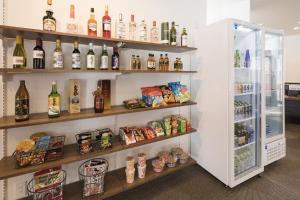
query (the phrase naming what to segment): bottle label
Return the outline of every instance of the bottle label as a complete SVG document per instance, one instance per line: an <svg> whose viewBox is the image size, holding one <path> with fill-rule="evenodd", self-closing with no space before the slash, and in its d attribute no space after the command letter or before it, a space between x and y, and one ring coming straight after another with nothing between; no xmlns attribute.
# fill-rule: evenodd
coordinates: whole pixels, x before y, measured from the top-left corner
<svg viewBox="0 0 300 200"><path fill-rule="evenodd" d="M119 58L116 56L115 55L112 59L112 69L119 69Z"/></svg>
<svg viewBox="0 0 300 200"><path fill-rule="evenodd" d="M101 65L100 69L108 69L108 56L101 56Z"/></svg>
<svg viewBox="0 0 300 200"><path fill-rule="evenodd" d="M24 65L24 57L20 56L13 56L13 65Z"/></svg>
<svg viewBox="0 0 300 200"><path fill-rule="evenodd" d="M188 46L188 39L187 35L183 35L182 38L181 45L184 46Z"/></svg>
<svg viewBox="0 0 300 200"><path fill-rule="evenodd" d="M53 57L54 62L53 65L54 63L54 68L63 68L63 56L62 52L54 52L54 59Z"/></svg>
<svg viewBox="0 0 300 200"><path fill-rule="evenodd" d="M93 32L96 32L97 30L97 24L95 23L89 23L88 25L88 29Z"/></svg>
<svg viewBox="0 0 300 200"><path fill-rule="evenodd" d="M95 55L87 55L87 69L95 69Z"/></svg>
<svg viewBox="0 0 300 200"><path fill-rule="evenodd" d="M70 33L77 33L77 24L72 23L68 23L70 24L67 24L67 32Z"/></svg>
<svg viewBox="0 0 300 200"><path fill-rule="evenodd" d="M47 31L56 31L56 22L52 19L45 19L43 25L43 29Z"/></svg>
<svg viewBox="0 0 300 200"><path fill-rule="evenodd" d="M103 31L111 31L111 21L109 20L104 20L103 23Z"/></svg>
<svg viewBox="0 0 300 200"><path fill-rule="evenodd" d="M147 35L146 26L142 26L140 30L140 40L142 41L146 41L147 39Z"/></svg>
<svg viewBox="0 0 300 200"><path fill-rule="evenodd" d="M39 59L43 59L44 57L44 52L39 50L34 50L33 53L33 58Z"/></svg>
<svg viewBox="0 0 300 200"><path fill-rule="evenodd" d="M15 104L15 114L17 118L20 117L26 117L26 115L29 115L29 99L16 99Z"/></svg>
<svg viewBox="0 0 300 200"><path fill-rule="evenodd" d="M78 53L73 53L72 56L72 68L77 68L75 69L80 68L80 54Z"/></svg>
<svg viewBox="0 0 300 200"><path fill-rule="evenodd" d="M116 37L119 39L125 39L125 24L119 22L117 25L116 32Z"/></svg>
<svg viewBox="0 0 300 200"><path fill-rule="evenodd" d="M48 115L55 115L60 114L60 97L49 97L48 100Z"/></svg>

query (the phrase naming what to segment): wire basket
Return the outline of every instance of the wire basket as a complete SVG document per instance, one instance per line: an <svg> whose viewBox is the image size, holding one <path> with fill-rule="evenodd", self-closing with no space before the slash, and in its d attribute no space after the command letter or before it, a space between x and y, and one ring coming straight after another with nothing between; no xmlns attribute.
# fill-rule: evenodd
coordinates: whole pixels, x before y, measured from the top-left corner
<svg viewBox="0 0 300 200"><path fill-rule="evenodd" d="M109 165L107 160L101 158L97 158L85 162L79 167L78 171L80 180L83 181L83 197L89 197L89 196L102 194L104 191L104 181L105 175L108 170ZM97 163L97 165L93 166L93 163Z"/></svg>
<svg viewBox="0 0 300 200"><path fill-rule="evenodd" d="M60 182L48 188L37 192L34 188L35 188L35 181L33 178L27 185L27 190L28 196L32 196L33 200L45 200L43 199L50 200L62 200L63 198L63 187L66 183L66 172L63 170L62 169L63 175L63 180Z"/></svg>

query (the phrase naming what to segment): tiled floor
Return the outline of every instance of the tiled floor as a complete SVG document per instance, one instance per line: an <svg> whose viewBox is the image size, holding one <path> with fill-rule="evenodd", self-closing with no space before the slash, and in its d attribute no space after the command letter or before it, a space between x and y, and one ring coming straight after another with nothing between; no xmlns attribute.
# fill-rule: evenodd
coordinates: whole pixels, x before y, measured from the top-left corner
<svg viewBox="0 0 300 200"><path fill-rule="evenodd" d="M194 166L158 180L142 186L135 189L111 198L111 200L193 200L197 199L210 200L300 200L300 125L286 124L287 144L287 157L265 168L265 171L261 178L255 177L233 189L225 188L224 185L199 166Z"/></svg>

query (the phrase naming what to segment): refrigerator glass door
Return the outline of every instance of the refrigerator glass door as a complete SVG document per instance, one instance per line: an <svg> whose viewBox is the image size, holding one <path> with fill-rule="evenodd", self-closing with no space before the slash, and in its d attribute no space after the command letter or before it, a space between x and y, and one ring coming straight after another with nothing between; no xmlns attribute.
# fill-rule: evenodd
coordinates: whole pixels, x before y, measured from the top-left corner
<svg viewBox="0 0 300 200"><path fill-rule="evenodd" d="M272 138L276 136L279 136L283 134L283 97L284 99L283 88L283 56L282 35L270 33L266 33L265 36L265 79L266 107L266 138Z"/></svg>
<svg viewBox="0 0 300 200"><path fill-rule="evenodd" d="M233 28L234 30L234 80L235 84L234 105L234 167L235 181L258 169L261 165L261 146L260 142L261 134L261 75L262 69L261 65L262 61L262 49L261 45L262 33L260 29L235 23Z"/></svg>

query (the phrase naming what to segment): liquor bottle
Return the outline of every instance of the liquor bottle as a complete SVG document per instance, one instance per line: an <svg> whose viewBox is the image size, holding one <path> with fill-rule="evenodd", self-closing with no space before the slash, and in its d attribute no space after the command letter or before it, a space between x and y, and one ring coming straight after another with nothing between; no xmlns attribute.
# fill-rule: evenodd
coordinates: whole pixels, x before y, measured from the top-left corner
<svg viewBox="0 0 300 200"><path fill-rule="evenodd" d="M130 62L131 70L136 70L137 68L136 63L136 59L135 55L132 55L131 60L130 58Z"/></svg>
<svg viewBox="0 0 300 200"><path fill-rule="evenodd" d="M74 44L74 49L72 53L72 69L81 69L81 63L80 54L78 41L75 41Z"/></svg>
<svg viewBox="0 0 300 200"><path fill-rule="evenodd" d="M21 79L20 84L20 85L15 96L15 121L19 122L29 120L29 94L25 85L25 81Z"/></svg>
<svg viewBox="0 0 300 200"><path fill-rule="evenodd" d="M33 52L33 68L36 69L44 69L45 67L45 52L43 48L43 43L41 38L39 36L36 40L36 47L34 47Z"/></svg>
<svg viewBox="0 0 300 200"><path fill-rule="evenodd" d="M165 65L164 67L165 61L165 60L162 53L161 55L160 53L159 66L159 70L164 71L165 69Z"/></svg>
<svg viewBox="0 0 300 200"><path fill-rule="evenodd" d="M131 20L129 24L129 40L136 40L136 28L137 28L136 26L136 22L134 20L134 15L131 15Z"/></svg>
<svg viewBox="0 0 300 200"><path fill-rule="evenodd" d="M112 63L112 70L119 70L120 64L120 57L118 51L118 47L116 46L113 47Z"/></svg>
<svg viewBox="0 0 300 200"><path fill-rule="evenodd" d="M125 39L126 35L126 26L123 20L123 17L121 13L119 14L119 18L117 22L116 23L116 38L121 39Z"/></svg>
<svg viewBox="0 0 300 200"><path fill-rule="evenodd" d="M188 35L186 29L187 28L183 28L181 36L181 46L183 47L187 47L188 45Z"/></svg>
<svg viewBox="0 0 300 200"><path fill-rule="evenodd" d="M93 48L93 43L89 43L89 50L87 54L87 69L90 70L94 70L95 68L95 54Z"/></svg>
<svg viewBox="0 0 300 200"><path fill-rule="evenodd" d="M251 67L251 63L250 52L248 48L246 51L244 66L246 68L250 68Z"/></svg>
<svg viewBox="0 0 300 200"><path fill-rule="evenodd" d="M175 22L172 22L172 26L170 32L170 45L175 46L177 45L177 32L175 26Z"/></svg>
<svg viewBox="0 0 300 200"><path fill-rule="evenodd" d="M111 109L111 80L99 80L97 84L97 86L101 88L104 100L104 109L107 110Z"/></svg>
<svg viewBox="0 0 300 200"><path fill-rule="evenodd" d="M90 19L88 21L88 35L91 36L97 36L97 22L95 18L94 12L94 8L91 8Z"/></svg>
<svg viewBox="0 0 300 200"><path fill-rule="evenodd" d="M168 56L168 54L165 54L164 63L164 70L168 71L169 69L170 64Z"/></svg>
<svg viewBox="0 0 300 200"><path fill-rule="evenodd" d="M72 3L70 6L70 18L67 24L67 27L66 28L68 33L77 33L78 31L78 25L75 20L75 7Z"/></svg>
<svg viewBox="0 0 300 200"><path fill-rule="evenodd" d="M57 85L55 81L53 81L52 84L52 88L51 92L48 96L48 116L49 118L53 118L60 117L60 103L61 99L60 95L57 91Z"/></svg>
<svg viewBox="0 0 300 200"><path fill-rule="evenodd" d="M56 31L56 20L53 16L52 4L52 0L47 0L48 7L46 11L46 16L43 17L43 30L48 31Z"/></svg>
<svg viewBox="0 0 300 200"><path fill-rule="evenodd" d="M101 63L100 70L108 70L108 55L107 46L104 44L102 51L101 58Z"/></svg>
<svg viewBox="0 0 300 200"><path fill-rule="evenodd" d="M140 57L141 56L137 55L136 60L136 67L139 71L141 68L141 62Z"/></svg>
<svg viewBox="0 0 300 200"><path fill-rule="evenodd" d="M161 25L161 40L162 44L169 45L170 40L169 27L169 22L163 22Z"/></svg>
<svg viewBox="0 0 300 200"><path fill-rule="evenodd" d="M94 98L94 107L95 113L100 113L104 112L104 98L101 87L99 86L98 86L96 91L93 92Z"/></svg>
<svg viewBox="0 0 300 200"><path fill-rule="evenodd" d="M234 60L234 67L236 68L240 68L240 59L239 50L237 50L235 51Z"/></svg>
<svg viewBox="0 0 300 200"><path fill-rule="evenodd" d="M152 70L155 69L154 62L153 61L152 54L149 54L149 56L147 62L147 68L148 70Z"/></svg>
<svg viewBox="0 0 300 200"><path fill-rule="evenodd" d="M58 38L56 41L56 47L54 51L53 58L53 64L54 68L63 68L63 54L61 46L61 42Z"/></svg>
<svg viewBox="0 0 300 200"><path fill-rule="evenodd" d="M140 38L139 36L140 41L147 41L147 26L144 19L143 21L142 19L139 29L139 34Z"/></svg>
<svg viewBox="0 0 300 200"><path fill-rule="evenodd" d="M26 68L27 64L27 62L26 53L23 45L22 44L22 37L19 35L17 35L16 38L16 45L14 49L13 56L13 68Z"/></svg>
<svg viewBox="0 0 300 200"><path fill-rule="evenodd" d="M151 29L151 34L150 39L152 43L158 43L159 41L159 36L158 29L156 25L156 21L153 21L153 25Z"/></svg>
<svg viewBox="0 0 300 200"><path fill-rule="evenodd" d="M108 7L106 4L105 9L105 14L102 19L102 23L103 37L107 38L111 38L111 18L108 14Z"/></svg>

